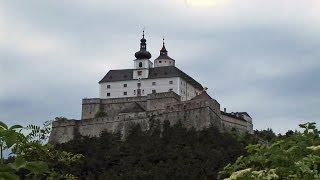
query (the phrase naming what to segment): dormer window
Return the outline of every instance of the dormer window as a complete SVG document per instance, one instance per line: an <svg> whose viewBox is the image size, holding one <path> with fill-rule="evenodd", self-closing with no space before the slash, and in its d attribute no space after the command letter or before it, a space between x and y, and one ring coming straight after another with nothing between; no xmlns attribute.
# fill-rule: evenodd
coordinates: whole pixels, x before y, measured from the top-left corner
<svg viewBox="0 0 320 180"><path fill-rule="evenodd" d="M139 62L139 66L141 69L142 65L142 62Z"/></svg>

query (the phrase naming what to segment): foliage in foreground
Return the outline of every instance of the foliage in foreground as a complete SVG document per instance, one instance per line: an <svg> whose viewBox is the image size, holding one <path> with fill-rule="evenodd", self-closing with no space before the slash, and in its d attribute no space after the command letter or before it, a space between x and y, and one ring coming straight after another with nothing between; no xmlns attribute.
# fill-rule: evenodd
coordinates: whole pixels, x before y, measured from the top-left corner
<svg viewBox="0 0 320 180"><path fill-rule="evenodd" d="M262 144L250 145L246 147L248 155L246 156L240 156L235 163L227 165L219 174L218 179L228 179L233 180L237 179L241 180L276 179L288 179L299 180L303 179L307 180L320 179L320 140L319 135L320 131L316 127L316 123L307 123L299 125L303 130L303 132L293 132L291 131L271 144Z"/></svg>
<svg viewBox="0 0 320 180"><path fill-rule="evenodd" d="M69 153L70 152L55 150L52 145L45 143L51 130L50 126L51 122L50 121L46 122L42 128L34 125L30 125L25 128L19 125L16 125L9 127L4 123L0 121L0 148L1 152L0 173L0 180L8 180L29 179L44 179L74 179L74 176L70 174L63 174L57 167L63 165L67 165L81 158L81 155ZM12 152L7 160L3 158L3 150L9 150L10 148ZM27 135L21 132L22 130L29 131Z"/></svg>
<svg viewBox="0 0 320 180"><path fill-rule="evenodd" d="M71 173L82 179L184 179L216 179L218 171L230 162L234 162L236 158L245 153L245 148L246 144L240 142L237 138L240 138L234 133L221 133L217 128L213 127L199 131L192 129L188 130L179 124L170 127L169 122L165 122L163 128L161 135L159 125L153 125L149 131L142 131L139 125L134 126L124 141L121 139L121 134L114 134L103 132L100 137L82 137L59 146L59 149L85 155L81 162L76 165L67 168L66 171ZM247 136L242 139L249 139Z"/></svg>

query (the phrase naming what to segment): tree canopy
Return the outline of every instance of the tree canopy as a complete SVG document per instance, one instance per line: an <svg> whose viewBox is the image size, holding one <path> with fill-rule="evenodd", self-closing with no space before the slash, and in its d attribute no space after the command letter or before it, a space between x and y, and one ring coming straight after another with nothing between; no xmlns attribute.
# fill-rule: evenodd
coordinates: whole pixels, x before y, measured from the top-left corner
<svg viewBox="0 0 320 180"><path fill-rule="evenodd" d="M97 179L101 178L112 179L216 179L218 172L227 164L235 161L237 157L245 154L245 141L239 141L240 137L233 133L221 132L215 127L211 127L200 131L193 129L186 129L179 123L173 126L172 127L168 121L164 122L162 133L159 124L154 123L148 131L142 131L139 124L132 127L125 140L121 140L121 135L103 132L100 137L82 137L58 146L58 149L84 155L83 160L75 165L68 168L69 172L81 178L90 178Z"/></svg>
<svg viewBox="0 0 320 180"><path fill-rule="evenodd" d="M235 163L227 165L219 174L218 180L227 178L231 180L236 179L250 180L263 179L291 179L298 180L305 179L307 180L320 179L320 140L319 135L320 131L316 127L316 123L307 123L299 125L303 130L302 132L296 131L297 132L290 131L284 136L277 138L273 143L267 144L261 144L249 145L246 147L248 155L239 157Z"/></svg>
<svg viewBox="0 0 320 180"><path fill-rule="evenodd" d="M256 131L254 135L244 133L240 134L235 131L222 131L213 126L203 130L187 129L180 123L171 126L168 120L161 125L156 121L151 121L150 129L143 131L138 123L133 125L125 137L118 133L101 132L100 137L92 137L78 136L73 140L63 144L47 144L46 140L51 130L51 122L46 122L43 127L32 125L25 127L18 125L9 127L4 123L0 121L0 180L33 179L157 179L227 179L232 180L237 179L241 180L280 179L291 179L295 180L306 179L320 179L320 140L319 136L320 132L316 127L316 123L309 123L301 124L302 131L289 131L283 135L275 135L271 129ZM12 152L6 160L2 155L2 151L10 148ZM22 130L28 130L26 134L21 133Z"/></svg>

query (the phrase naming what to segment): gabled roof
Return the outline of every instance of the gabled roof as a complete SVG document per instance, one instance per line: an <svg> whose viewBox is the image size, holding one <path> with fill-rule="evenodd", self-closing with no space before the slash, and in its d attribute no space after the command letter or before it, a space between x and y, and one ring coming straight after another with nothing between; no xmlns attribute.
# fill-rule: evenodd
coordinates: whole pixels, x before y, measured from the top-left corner
<svg viewBox="0 0 320 180"><path fill-rule="evenodd" d="M167 59L175 61L175 60L170 57L167 55L160 55L154 60L163 59Z"/></svg>
<svg viewBox="0 0 320 180"><path fill-rule="evenodd" d="M192 100L201 100L199 99L204 100L209 100L213 99L209 96L211 95L208 95L206 91L202 91L204 92L200 92L202 93L198 95L191 99Z"/></svg>
<svg viewBox="0 0 320 180"><path fill-rule="evenodd" d="M246 115L251 118L251 116L246 112L235 112L241 114L242 115Z"/></svg>
<svg viewBox="0 0 320 180"><path fill-rule="evenodd" d="M163 66L165 67L161 67L149 68L149 74L148 79L166 78L175 77L179 77L183 79L192 85L196 88L201 90L203 89L202 85L195 80L191 77L176 67L174 66ZM135 69L123 69L121 70L110 70L103 78L99 83L109 82L122 81L133 80L133 70Z"/></svg>
<svg viewBox="0 0 320 180"><path fill-rule="evenodd" d="M99 83L108 82L122 81L131 80L133 79L133 69L122 69L120 70L111 70L104 76L102 80L99 81Z"/></svg>
<svg viewBox="0 0 320 180"><path fill-rule="evenodd" d="M238 119L243 121L247 121L242 117L240 116L237 116L234 114L229 113L222 111L221 110L221 114L227 116Z"/></svg>

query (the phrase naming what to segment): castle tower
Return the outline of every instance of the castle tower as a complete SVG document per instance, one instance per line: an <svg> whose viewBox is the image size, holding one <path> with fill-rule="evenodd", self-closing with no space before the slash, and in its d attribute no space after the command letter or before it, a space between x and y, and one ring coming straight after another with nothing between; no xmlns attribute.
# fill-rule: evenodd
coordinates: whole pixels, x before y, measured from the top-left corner
<svg viewBox="0 0 320 180"><path fill-rule="evenodd" d="M149 72L149 68L151 68L153 67L153 63L149 60L151 57L151 56L150 52L146 50L146 40L144 36L144 30L143 32L143 36L141 40L140 41L140 50L137 52L135 54L136 59L134 60L134 64L133 79L137 79L137 80L141 79L148 78Z"/></svg>
<svg viewBox="0 0 320 180"><path fill-rule="evenodd" d="M160 93L172 91L181 96L181 101L189 100L195 96L200 91L204 88L198 82L175 66L175 60L169 57L165 45L163 38L163 46L160 52L160 56L154 61L156 64L155 68L150 60L151 54L147 50L144 30L140 42L140 50L135 53L134 68L128 69L110 70L99 82L99 93L101 99L144 96L153 93Z"/></svg>
<svg viewBox="0 0 320 180"><path fill-rule="evenodd" d="M164 38L163 39L163 45L161 51L160 49L160 53L159 57L154 60L155 67L171 66L175 66L175 60L171 58L168 56L168 52L165 47Z"/></svg>

